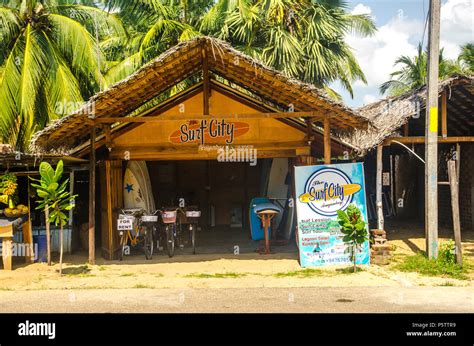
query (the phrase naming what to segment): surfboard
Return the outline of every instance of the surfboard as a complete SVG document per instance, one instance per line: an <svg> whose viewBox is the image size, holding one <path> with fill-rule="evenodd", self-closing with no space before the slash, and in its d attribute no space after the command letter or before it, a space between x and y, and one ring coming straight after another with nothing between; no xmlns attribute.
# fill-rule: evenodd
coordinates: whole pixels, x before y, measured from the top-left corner
<svg viewBox="0 0 474 346"><path fill-rule="evenodd" d="M288 195L289 185L287 185L288 165L288 158L274 158L272 161L269 177L267 191L266 196L271 199L273 198L278 199L273 202L284 207L287 203ZM275 224L278 230L284 214L285 213L280 213L279 215L275 216Z"/></svg>
<svg viewBox="0 0 474 346"><path fill-rule="evenodd" d="M296 210L296 206L294 202L292 207L289 206L289 200L285 206L282 219L280 225L278 234L284 239L289 240L292 236L292 235L296 228L296 216L295 218ZM289 189L288 197L290 198L291 196L291 192Z"/></svg>
<svg viewBox="0 0 474 346"><path fill-rule="evenodd" d="M268 203L271 201L265 197L256 197L251 200L249 208L249 218L250 222L251 236L252 240L260 240L264 239L264 229L262 228L261 219L259 218L255 209L259 204ZM271 226L269 230L271 236Z"/></svg>
<svg viewBox="0 0 474 346"><path fill-rule="evenodd" d="M155 210L154 196L152 190L147 166L145 161L129 161L124 175L124 208L142 208L149 212L151 212Z"/></svg>
<svg viewBox="0 0 474 346"><path fill-rule="evenodd" d="M268 184L270 171L272 163L272 159L262 159L261 177L260 180L260 195L262 196L266 196L267 194Z"/></svg>

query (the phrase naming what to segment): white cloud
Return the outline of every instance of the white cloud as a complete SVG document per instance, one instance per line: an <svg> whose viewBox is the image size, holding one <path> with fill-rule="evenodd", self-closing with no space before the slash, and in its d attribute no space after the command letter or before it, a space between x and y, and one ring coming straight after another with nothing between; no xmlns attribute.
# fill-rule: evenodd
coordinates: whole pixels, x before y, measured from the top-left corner
<svg viewBox="0 0 474 346"><path fill-rule="evenodd" d="M394 65L396 59L402 55L414 56L417 52L417 45L421 40L424 27L424 20L410 18L400 9L389 22L379 27L374 36L363 38L353 35L347 36L347 42L354 49L354 53L366 76L368 85L358 82L354 83L355 96L356 100L348 102L354 105L376 101L381 95L376 96L378 87L390 78L390 73L397 69ZM459 54L459 45L474 41L474 20L472 0L448 0L441 8L441 37L440 46L444 47L445 57L454 58ZM369 6L362 4L357 4L351 13L358 14L372 14L372 10ZM423 42L427 43L427 34Z"/></svg>
<svg viewBox="0 0 474 346"><path fill-rule="evenodd" d="M445 48L444 49L445 56L452 59L457 57L460 51L459 46L465 43L474 41L474 10L472 0L448 0L441 8L441 31L440 46Z"/></svg>
<svg viewBox="0 0 474 346"><path fill-rule="evenodd" d="M357 4L351 12L351 13L355 15L364 14L372 14L372 9L368 6L365 5L361 3L360 3L358 4Z"/></svg>
<svg viewBox="0 0 474 346"><path fill-rule="evenodd" d="M416 54L416 44L411 43L411 39L412 33L422 32L423 26L422 21L412 20L403 16L396 16L386 24L380 27L373 37L362 38L351 34L347 38L348 43L354 50L360 65L366 76L369 85L379 85L388 79L389 74L394 70L394 64L396 59L401 55L412 55ZM362 84L358 83L354 86L361 86Z"/></svg>

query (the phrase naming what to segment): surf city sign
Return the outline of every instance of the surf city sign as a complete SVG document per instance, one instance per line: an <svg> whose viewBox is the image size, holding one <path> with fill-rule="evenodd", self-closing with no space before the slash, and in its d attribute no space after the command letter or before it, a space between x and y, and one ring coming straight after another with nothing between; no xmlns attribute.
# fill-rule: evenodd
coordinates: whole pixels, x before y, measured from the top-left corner
<svg viewBox="0 0 474 346"><path fill-rule="evenodd" d="M306 203L315 212L324 216L337 216L337 211L346 209L348 205L352 202L354 194L358 192L361 188L361 184L352 184L350 178L343 172L335 168L325 168L316 172L310 176L305 185L305 192L299 196L300 203Z"/></svg>
<svg viewBox="0 0 474 346"><path fill-rule="evenodd" d="M173 132L170 136L169 140L173 143L198 143L202 145L209 143L215 143L232 144L235 138L241 136L249 131L250 127L248 123L240 122L225 121L225 119L204 119L200 121L189 121L181 125L179 129Z"/></svg>
<svg viewBox="0 0 474 346"><path fill-rule="evenodd" d="M298 226L298 235L300 255L300 262L303 267L336 264L350 264L349 255L346 251L346 244L342 241L343 235L337 220L337 210L346 210L350 203L354 203L361 211L363 218L367 222L367 215L363 163L357 163L295 167L295 183L297 200L296 201ZM368 241L357 255L357 264L368 264L370 257Z"/></svg>

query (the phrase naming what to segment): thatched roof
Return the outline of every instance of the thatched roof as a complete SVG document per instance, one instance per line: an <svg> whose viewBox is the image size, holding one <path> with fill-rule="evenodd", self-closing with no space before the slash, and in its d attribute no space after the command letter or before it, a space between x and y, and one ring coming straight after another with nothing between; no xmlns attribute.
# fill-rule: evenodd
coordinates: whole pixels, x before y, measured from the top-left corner
<svg viewBox="0 0 474 346"><path fill-rule="evenodd" d="M365 130L356 130L349 136L344 136L343 139L357 148L363 153L371 149L381 143L386 137L401 136L399 130L404 124L408 123L410 119L416 119L419 115L420 123L424 122L424 118L427 88L424 86L396 97L388 97L377 102L362 107L357 110L360 114L371 121L373 126ZM465 129L473 126L472 117L472 112L474 108L474 78L467 76L455 76L439 83L439 96L445 91L447 92L448 108L448 128L451 135L458 135L465 134ZM438 106L441 110L441 101Z"/></svg>
<svg viewBox="0 0 474 346"><path fill-rule="evenodd" d="M343 132L367 125L367 120L355 111L328 97L324 92L313 85L296 80L266 66L254 59L238 51L223 41L207 37L199 37L180 43L155 59L124 80L95 95L84 106L74 113L54 122L34 135L32 142L32 150L48 151L53 149L70 148L87 139L90 127L85 120L86 116L105 117L119 117L126 116L181 81L202 72L203 52L207 57L208 69L212 73L225 79L282 109L288 109L293 105L295 111L319 111L323 115L331 115L335 120L331 122L333 130Z"/></svg>

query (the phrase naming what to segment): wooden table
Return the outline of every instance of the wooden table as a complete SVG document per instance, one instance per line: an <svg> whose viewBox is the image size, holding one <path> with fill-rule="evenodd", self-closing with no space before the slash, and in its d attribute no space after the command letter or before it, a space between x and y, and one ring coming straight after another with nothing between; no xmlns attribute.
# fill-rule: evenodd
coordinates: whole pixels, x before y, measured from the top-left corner
<svg viewBox="0 0 474 346"><path fill-rule="evenodd" d="M13 236L15 232L22 230L23 234L23 245L21 248L25 250L24 256L25 254L26 263L32 263L34 260L34 251L31 225L28 216L24 216L17 218L0 218L0 237L2 240L2 252L3 266L4 270L12 270L13 245ZM16 248L20 249L20 247Z"/></svg>

